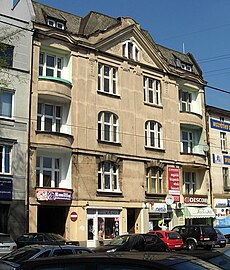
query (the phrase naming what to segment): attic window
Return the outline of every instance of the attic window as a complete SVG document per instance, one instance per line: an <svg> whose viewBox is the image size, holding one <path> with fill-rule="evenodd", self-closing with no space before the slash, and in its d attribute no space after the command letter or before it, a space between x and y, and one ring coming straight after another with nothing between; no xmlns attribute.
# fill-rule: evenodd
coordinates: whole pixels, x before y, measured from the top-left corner
<svg viewBox="0 0 230 270"><path fill-rule="evenodd" d="M190 72L192 72L192 65L182 62L181 63L181 68Z"/></svg>
<svg viewBox="0 0 230 270"><path fill-rule="evenodd" d="M47 22L47 23L49 26L63 30L64 30L65 26L64 23L54 19L50 19L50 17Z"/></svg>
<svg viewBox="0 0 230 270"><path fill-rule="evenodd" d="M133 41L129 40L125 42L124 42L122 46L122 53L123 57L125 57L129 59L131 59L135 61L140 61L140 54L139 49L135 43Z"/></svg>

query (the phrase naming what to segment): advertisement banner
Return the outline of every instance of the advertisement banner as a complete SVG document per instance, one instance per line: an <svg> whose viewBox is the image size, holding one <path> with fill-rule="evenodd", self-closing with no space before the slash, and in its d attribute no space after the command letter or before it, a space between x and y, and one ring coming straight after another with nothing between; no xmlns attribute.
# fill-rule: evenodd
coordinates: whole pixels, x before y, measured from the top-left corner
<svg viewBox="0 0 230 270"><path fill-rule="evenodd" d="M177 168L172 167L168 167L168 186L169 194L170 194L174 196L174 202L180 202L180 186L179 173L179 169Z"/></svg>

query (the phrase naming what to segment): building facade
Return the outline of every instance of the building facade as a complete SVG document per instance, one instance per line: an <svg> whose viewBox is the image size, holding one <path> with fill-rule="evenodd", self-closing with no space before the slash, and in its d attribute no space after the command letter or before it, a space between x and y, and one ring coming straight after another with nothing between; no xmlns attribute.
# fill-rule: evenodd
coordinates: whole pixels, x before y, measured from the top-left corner
<svg viewBox="0 0 230 270"><path fill-rule="evenodd" d="M216 214L215 226L223 228L224 232L230 231L230 214L229 216L230 208L230 179L229 175L230 167L229 143L230 137L230 112L222 109L210 106L207 106L207 120L209 127L209 134L210 156L210 169L212 185L212 202L213 208Z"/></svg>
<svg viewBox="0 0 230 270"><path fill-rule="evenodd" d="M0 232L8 232L14 237L24 232L27 218L26 211L27 162L29 112L30 76L31 59L32 33L32 26L31 21L33 17L33 9L31 1L22 0L17 5L13 6L13 1L7 0L0 0L0 19L1 39L0 56L1 60L0 77L0 168Z"/></svg>

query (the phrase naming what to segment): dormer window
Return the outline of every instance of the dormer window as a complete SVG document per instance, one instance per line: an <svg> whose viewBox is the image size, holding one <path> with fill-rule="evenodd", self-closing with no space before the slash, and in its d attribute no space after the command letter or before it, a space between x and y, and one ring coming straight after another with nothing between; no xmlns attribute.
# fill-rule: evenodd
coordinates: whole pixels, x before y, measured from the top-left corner
<svg viewBox="0 0 230 270"><path fill-rule="evenodd" d="M182 62L181 63L181 68L190 72L192 72L192 65Z"/></svg>
<svg viewBox="0 0 230 270"><path fill-rule="evenodd" d="M136 42L134 42L130 40L129 40L125 42L124 41L122 48L122 53L123 57L125 57L132 60L136 61L140 61L140 54L139 49L135 43Z"/></svg>
<svg viewBox="0 0 230 270"><path fill-rule="evenodd" d="M64 30L65 26L64 23L54 19L49 18L47 22L47 23L49 26L63 30Z"/></svg>

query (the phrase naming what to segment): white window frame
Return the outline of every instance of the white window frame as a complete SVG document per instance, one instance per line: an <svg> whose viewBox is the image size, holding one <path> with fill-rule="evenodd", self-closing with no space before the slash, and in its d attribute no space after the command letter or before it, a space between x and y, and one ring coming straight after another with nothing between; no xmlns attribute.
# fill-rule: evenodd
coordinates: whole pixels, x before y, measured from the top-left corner
<svg viewBox="0 0 230 270"><path fill-rule="evenodd" d="M103 92L108 94L117 95L117 68L104 64L100 63L98 63L98 90L99 92ZM107 85L105 82L107 81L108 82L108 89L106 89L106 85ZM106 70L108 70L108 74L105 73L107 73Z"/></svg>
<svg viewBox="0 0 230 270"><path fill-rule="evenodd" d="M194 195L196 192L196 173L194 172L184 172L183 177L184 175L184 194L187 195Z"/></svg>
<svg viewBox="0 0 230 270"><path fill-rule="evenodd" d="M190 130L181 130L181 152L184 153L193 153L194 145L194 132ZM186 138L182 135L186 135L187 138Z"/></svg>
<svg viewBox="0 0 230 270"><path fill-rule="evenodd" d="M138 47L134 41L129 40L125 41L122 45L122 51L123 57L126 57L128 59L132 59L130 60L138 61L139 63L140 59L140 51Z"/></svg>
<svg viewBox="0 0 230 270"><path fill-rule="evenodd" d="M60 184L61 180L60 178L61 174L61 160L62 159L58 158L43 156L39 156L37 157L36 166L36 175L37 179L36 180L39 187L45 187L58 188ZM49 186L44 186L44 172L50 172L51 174L51 185ZM50 159L51 161L51 167L45 167L44 164L44 159ZM58 163L58 167L57 165Z"/></svg>
<svg viewBox="0 0 230 270"><path fill-rule="evenodd" d="M144 102L146 102L150 104L161 105L161 87L160 80L155 79L145 76L143 78L144 97Z"/></svg>
<svg viewBox="0 0 230 270"><path fill-rule="evenodd" d="M147 194L162 194L163 192L163 170L162 170L157 167L148 167L146 171L146 188Z"/></svg>
<svg viewBox="0 0 230 270"><path fill-rule="evenodd" d="M148 120L145 124L145 144L148 148L149 147L157 149L162 149L163 147L163 139L162 130L162 126L161 124L157 122L152 120Z"/></svg>
<svg viewBox="0 0 230 270"><path fill-rule="evenodd" d="M180 107L180 111L185 112L191 112L192 110L192 93L188 91L181 89L179 91Z"/></svg>
<svg viewBox="0 0 230 270"><path fill-rule="evenodd" d="M104 141L118 143L119 141L119 120L117 115L111 112L103 111L98 114L98 137L99 141Z"/></svg>
<svg viewBox="0 0 230 270"><path fill-rule="evenodd" d="M46 51L41 51L39 57L39 76L51 77L58 78L63 78L63 71L64 61L63 57L53 54L55 53L44 52ZM53 65L49 65L47 60L48 58L52 58L54 63ZM48 74L49 71L53 72L53 74Z"/></svg>
<svg viewBox="0 0 230 270"><path fill-rule="evenodd" d="M64 23L61 22L53 19L48 19L47 22L48 25L52 27L58 28L59 29L64 30L65 26L64 27Z"/></svg>
<svg viewBox="0 0 230 270"><path fill-rule="evenodd" d="M63 108L60 106L52 104L42 103L39 102L38 104L37 121L37 130L55 132L61 132L62 124L62 114ZM46 114L46 107L48 106L52 107L52 115ZM52 122L51 126L51 130L47 128L46 127L47 120L49 120L49 118ZM59 110L60 112L60 116L57 115L57 111ZM41 108L41 112L40 110Z"/></svg>
<svg viewBox="0 0 230 270"><path fill-rule="evenodd" d="M117 165L113 162L109 161L103 161L98 164L98 191L109 192L120 192L119 181L119 169Z"/></svg>
<svg viewBox="0 0 230 270"><path fill-rule="evenodd" d="M13 118L13 114L14 96L14 92L10 91L4 90L0 88L0 117L12 119ZM8 99L7 97L8 95Z"/></svg>
<svg viewBox="0 0 230 270"><path fill-rule="evenodd" d="M223 167L222 170L223 179L224 189L230 189L230 183L229 172L229 168L225 167Z"/></svg>
<svg viewBox="0 0 230 270"><path fill-rule="evenodd" d="M12 163L11 165L12 153L12 146L7 144L0 144L1 159L0 163L1 162L0 174L8 175L11 174L11 169ZM8 167L7 165L8 163Z"/></svg>
<svg viewBox="0 0 230 270"><path fill-rule="evenodd" d="M227 151L227 134L224 132L220 132L220 140L221 150L223 151Z"/></svg>

